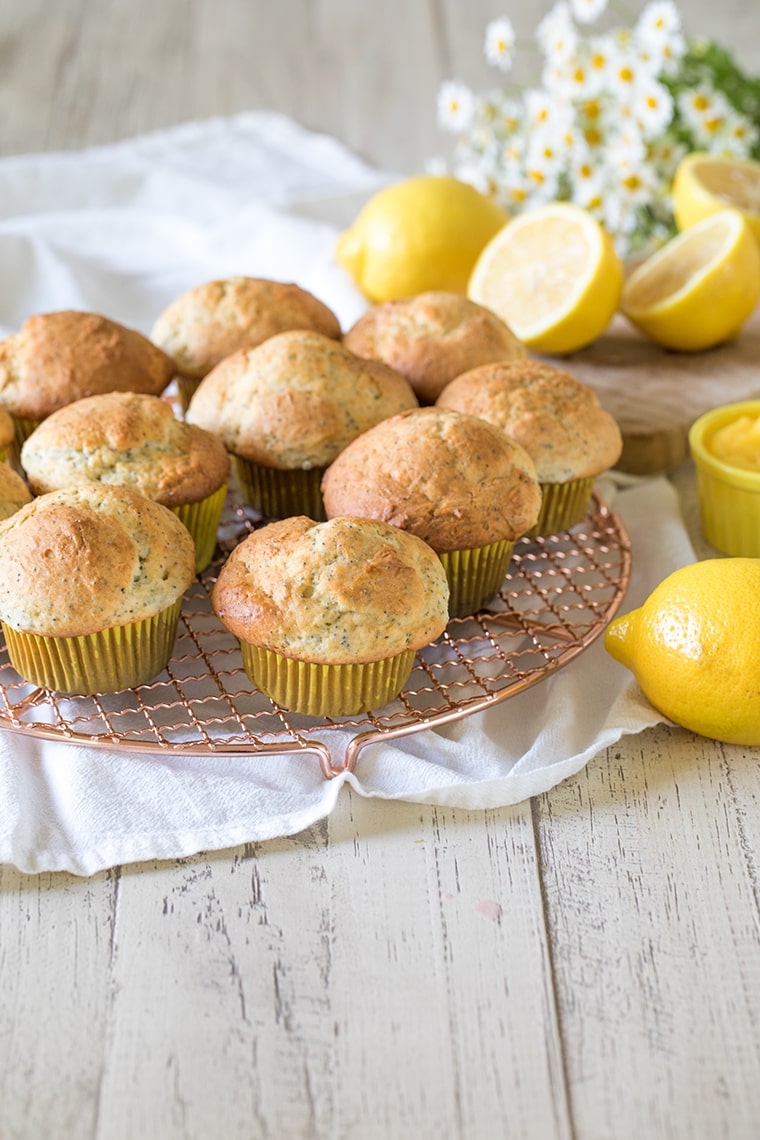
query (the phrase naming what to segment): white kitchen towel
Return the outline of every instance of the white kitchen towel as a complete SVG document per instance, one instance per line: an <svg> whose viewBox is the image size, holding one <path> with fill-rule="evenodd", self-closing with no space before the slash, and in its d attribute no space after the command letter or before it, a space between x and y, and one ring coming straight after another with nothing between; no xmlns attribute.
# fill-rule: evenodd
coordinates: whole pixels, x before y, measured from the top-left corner
<svg viewBox="0 0 760 1140"><path fill-rule="evenodd" d="M116 864L181 856L294 833L331 813L344 783L366 796L480 808L514 803L546 790L577 771L601 749L663 719L643 698L628 672L611 660L600 640L550 678L492 708L451 724L364 749L355 771L326 781L312 755L169 756L77 747L0 730L0 859L25 871L66 870L85 875ZM91 309L148 332L157 313L180 292L201 281L236 272L296 281L332 306L346 328L367 304L333 260L336 225L316 219L327 205L364 197L391 178L370 168L334 140L312 134L278 114L254 113L197 123L85 152L0 158L0 331L10 334L33 312L69 308ZM633 573L624 609L637 605L668 572L694 559L673 488L663 478L608 482L603 491L623 520L633 544Z"/></svg>

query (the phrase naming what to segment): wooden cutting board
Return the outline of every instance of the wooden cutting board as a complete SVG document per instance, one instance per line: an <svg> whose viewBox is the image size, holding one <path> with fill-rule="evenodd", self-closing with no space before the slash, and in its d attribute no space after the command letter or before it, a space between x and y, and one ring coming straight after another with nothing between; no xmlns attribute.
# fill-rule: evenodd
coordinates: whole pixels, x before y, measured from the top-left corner
<svg viewBox="0 0 760 1140"><path fill-rule="evenodd" d="M642 336L621 316L615 318L605 335L589 348L555 363L559 364L595 389L603 406L616 418L623 436L624 446L618 468L629 473L645 475L659 473L677 465L689 456L688 432L691 425L702 413L720 405L760 396L760 312L759 308L735 341L706 352L690 354L663 350Z"/></svg>

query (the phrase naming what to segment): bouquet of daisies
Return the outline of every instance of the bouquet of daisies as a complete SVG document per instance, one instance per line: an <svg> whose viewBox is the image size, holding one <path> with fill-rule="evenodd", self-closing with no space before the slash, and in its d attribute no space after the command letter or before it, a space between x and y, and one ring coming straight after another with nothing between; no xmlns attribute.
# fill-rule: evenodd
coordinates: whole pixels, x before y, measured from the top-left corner
<svg viewBox="0 0 760 1140"><path fill-rule="evenodd" d="M696 150L760 159L760 79L745 75L729 52L711 41L693 41L683 34L679 12L672 0L651 0L632 26L594 32L586 29L603 15L608 0L560 0L537 26L533 45L540 61L540 83L525 89L505 85L481 96L456 79L443 82L438 95L439 126L455 135L452 173L496 198L512 214L549 201L568 200L590 210L613 236L622 257L646 255L675 233L670 189L677 164L686 153ZM518 47L512 22L505 16L490 22L485 33L485 57L490 64L505 73L511 70Z"/></svg>

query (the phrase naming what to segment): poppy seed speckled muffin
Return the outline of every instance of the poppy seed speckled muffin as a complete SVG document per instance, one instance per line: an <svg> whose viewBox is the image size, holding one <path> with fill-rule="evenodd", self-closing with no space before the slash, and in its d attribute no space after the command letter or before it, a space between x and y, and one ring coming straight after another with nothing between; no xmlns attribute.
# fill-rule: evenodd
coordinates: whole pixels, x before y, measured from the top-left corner
<svg viewBox="0 0 760 1140"><path fill-rule="evenodd" d="M503 321L489 310L459 294L435 291L371 306L344 335L344 345L362 358L381 360L408 378L421 404L432 404L446 385L460 373L493 361L524 358L526 354L523 346Z"/></svg>
<svg viewBox="0 0 760 1140"><path fill-rule="evenodd" d="M543 494L541 515L530 534L536 535L558 533L578 523L584 516L592 491L595 478L614 465L622 453L622 437L616 421L600 404L595 392L570 374L546 363L527 361L494 364L475 369L456 378L439 397L436 405L478 416L499 428L522 445L534 461Z"/></svg>
<svg viewBox="0 0 760 1140"><path fill-rule="evenodd" d="M187 420L217 434L232 455L239 486L247 501L267 518L303 514L319 519L324 517L319 483L324 469L351 440L381 420L418 404L408 381L381 362L361 360L337 342L316 332L288 331L271 338L255 348L241 351L225 359L203 379L188 408Z"/></svg>
<svg viewBox="0 0 760 1140"><path fill-rule="evenodd" d="M127 488L91 484L39 496L0 524L0 617L11 663L23 679L43 688L78 694L120 690L144 683L162 670L171 656L183 594L195 576L195 552L192 538L183 523L168 509Z"/></svg>
<svg viewBox="0 0 760 1140"><path fill-rule="evenodd" d="M131 391L159 395L170 382L175 371L172 359L140 333L98 314L76 311L62 311L35 315L25 320L19 332L0 342L0 404L14 419L17 440L20 444L42 420L63 406L90 395L114 391Z"/></svg>
<svg viewBox="0 0 760 1140"><path fill-rule="evenodd" d="M255 685L282 706L310 715L329 716L349 715L386 704L398 694L411 672L415 652L441 635L447 624L448 585L440 560L424 542L387 524L364 518L342 518L320 523L305 517L292 517L256 530L231 553L214 586L212 604L221 621L240 641L246 672Z"/></svg>
<svg viewBox="0 0 760 1140"><path fill-rule="evenodd" d="M515 541L533 527L539 515L541 494L533 462L521 446L483 420L448 409L424 408L400 414L359 435L332 463L323 478L323 497L328 517L354 515L375 518L419 536L440 555L447 571L451 593L450 614L459 617L475 611L495 594L505 575Z"/></svg>
<svg viewBox="0 0 760 1140"><path fill-rule="evenodd" d="M0 520L7 518L32 500L32 496L27 485L21 476L6 463L0 461Z"/></svg>
<svg viewBox="0 0 760 1140"><path fill-rule="evenodd" d="M21 464L36 495L88 483L128 486L174 511L188 528L196 544L196 569L205 569L213 554L229 476L230 460L222 440L201 428L178 421L168 403L158 397L132 393L111 393L81 399L52 414L42 422L22 445Z"/></svg>
<svg viewBox="0 0 760 1140"><path fill-rule="evenodd" d="M292 329L312 330L334 339L340 339L341 329L336 315L312 294L294 284L243 276L235 276L199 284L175 299L154 322L151 339L175 360L181 404L185 410L200 380L224 358L244 348L254 347L274 335Z"/></svg>

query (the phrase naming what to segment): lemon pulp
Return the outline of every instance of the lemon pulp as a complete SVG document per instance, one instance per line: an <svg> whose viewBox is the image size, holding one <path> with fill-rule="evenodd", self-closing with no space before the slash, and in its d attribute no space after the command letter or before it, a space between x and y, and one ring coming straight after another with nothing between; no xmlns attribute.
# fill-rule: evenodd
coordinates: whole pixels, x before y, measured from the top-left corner
<svg viewBox="0 0 760 1140"><path fill-rule="evenodd" d="M619 303L624 273L609 236L588 212L570 203L554 203L520 214L497 233L485 247L477 261L468 288L468 297L496 312L528 347L551 354L566 355L594 341L604 332Z"/></svg>

